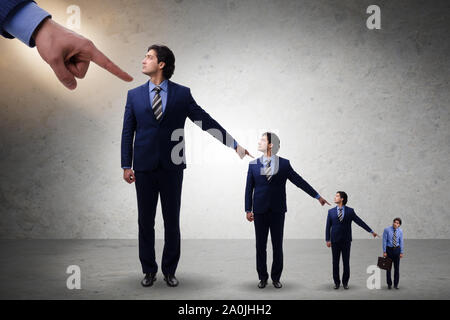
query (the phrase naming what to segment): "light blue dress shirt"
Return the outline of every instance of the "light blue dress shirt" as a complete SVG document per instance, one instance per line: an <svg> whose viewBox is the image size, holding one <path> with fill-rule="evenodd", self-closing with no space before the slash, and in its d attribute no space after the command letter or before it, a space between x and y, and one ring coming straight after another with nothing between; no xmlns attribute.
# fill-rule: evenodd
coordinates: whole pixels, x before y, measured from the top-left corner
<svg viewBox="0 0 450 320"><path fill-rule="evenodd" d="M35 30L44 19L51 16L49 13L42 9L33 2L29 2L21 8L15 13L6 19L3 26L4 30L13 36L17 38L23 42L30 47L35 47L35 42L32 38L33 33Z"/></svg>
<svg viewBox="0 0 450 320"><path fill-rule="evenodd" d="M393 239L394 228L395 227L392 226L385 228L383 234L383 250L384 254L386 251L386 246L393 247L392 241ZM399 227L396 232L398 246L400 246L400 252L403 253L403 246L404 248L403 239L403 232L401 228Z"/></svg>

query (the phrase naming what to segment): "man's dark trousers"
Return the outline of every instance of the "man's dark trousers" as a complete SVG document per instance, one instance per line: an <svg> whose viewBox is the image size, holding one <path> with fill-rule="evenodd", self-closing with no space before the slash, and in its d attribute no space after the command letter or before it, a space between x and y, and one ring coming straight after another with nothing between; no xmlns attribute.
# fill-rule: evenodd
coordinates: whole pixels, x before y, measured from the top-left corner
<svg viewBox="0 0 450 320"><path fill-rule="evenodd" d="M392 261L394 269L394 286L397 287L399 282L399 274L400 254L400 247L386 247L386 251L387 255ZM391 270L387 270L387 282L388 286L392 286Z"/></svg>
<svg viewBox="0 0 450 320"><path fill-rule="evenodd" d="M351 241L344 240L344 241L333 242L331 243L333 266L333 277L335 285L340 285L340 276L339 271L340 257L342 253L343 267L343 272L342 281L343 285L347 285L350 277L350 255Z"/></svg>
<svg viewBox="0 0 450 320"><path fill-rule="evenodd" d="M135 179L138 207L139 245L139 256L143 273L156 273L158 269L155 256L155 233L154 228L156 211L158 199L158 195L160 195L162 212L164 223L164 245L161 268L164 275L175 275L176 270L180 256L180 229L179 222L183 173L183 169L170 170L164 169L160 166L151 171L135 171Z"/></svg>
<svg viewBox="0 0 450 320"><path fill-rule="evenodd" d="M268 280L267 263L267 254L266 250L269 231L270 231L271 237L273 256L273 261L271 271L271 279L274 281L279 281L280 279L283 267L283 236L285 213L269 211L265 213L254 214L254 222L256 238L257 262L257 271L260 280Z"/></svg>

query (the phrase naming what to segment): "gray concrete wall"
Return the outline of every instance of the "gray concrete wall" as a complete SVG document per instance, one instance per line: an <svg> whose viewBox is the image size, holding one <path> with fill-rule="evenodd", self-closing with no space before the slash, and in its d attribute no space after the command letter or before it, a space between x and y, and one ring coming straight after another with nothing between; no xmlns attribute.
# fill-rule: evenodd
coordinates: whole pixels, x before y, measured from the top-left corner
<svg viewBox="0 0 450 320"><path fill-rule="evenodd" d="M135 77L133 83L124 83L94 65L72 93L59 84L50 68L40 58L36 49L30 49L17 40L0 39L0 237L5 238L135 238L137 234L137 214L135 188L123 182L120 164L120 139L126 92L148 80L140 71L140 64L147 47L153 43L165 43L176 54L176 70L172 80L190 87L196 100L255 156L259 134L267 129L277 132L281 139L280 156L290 159L294 168L330 202L338 189L349 192L349 204L378 233L397 215L404 219L405 238L449 238L450 178L449 164L450 154L449 21L444 19L449 10L448 1L173 1L37 1L53 14L54 20L66 25L68 5L75 4L81 8L81 30L75 30L89 38L113 60ZM248 158L243 162L233 153L187 120L187 154L188 168L185 172L181 218L183 238L254 238L253 226L244 220L244 189ZM285 238L323 238L326 209L293 185L287 183L288 209L285 230ZM366 9L372 3L381 7L381 30L368 30ZM162 219L158 205L157 237L163 237ZM367 238L368 234L355 226L354 238Z"/></svg>

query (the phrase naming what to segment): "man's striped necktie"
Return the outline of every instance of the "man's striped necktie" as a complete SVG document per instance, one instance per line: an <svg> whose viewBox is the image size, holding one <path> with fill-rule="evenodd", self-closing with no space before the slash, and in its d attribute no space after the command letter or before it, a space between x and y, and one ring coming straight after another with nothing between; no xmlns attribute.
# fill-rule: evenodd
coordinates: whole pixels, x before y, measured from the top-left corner
<svg viewBox="0 0 450 320"><path fill-rule="evenodd" d="M161 91L161 87L157 86L153 89L155 91L155 95L152 102L152 109L154 114L157 121L160 121L160 119L162 115L162 101L161 97L159 93Z"/></svg>
<svg viewBox="0 0 450 320"><path fill-rule="evenodd" d="M392 241L393 247L397 247L397 236L396 231L398 230L394 228L393 236Z"/></svg>
<svg viewBox="0 0 450 320"><path fill-rule="evenodd" d="M341 223L343 219L343 215L342 210L344 209L340 208L337 210L339 211L338 214L338 218Z"/></svg>
<svg viewBox="0 0 450 320"><path fill-rule="evenodd" d="M266 166L264 170L264 174L265 174L268 181L269 183L272 177L271 173L271 169L270 164L271 164L271 160L269 160L266 162Z"/></svg>

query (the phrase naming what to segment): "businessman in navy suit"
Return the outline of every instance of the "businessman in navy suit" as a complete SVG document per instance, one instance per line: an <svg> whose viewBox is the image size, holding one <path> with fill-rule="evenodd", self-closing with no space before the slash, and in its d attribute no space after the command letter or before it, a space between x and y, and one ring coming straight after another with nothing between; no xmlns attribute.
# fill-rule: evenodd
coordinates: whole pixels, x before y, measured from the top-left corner
<svg viewBox="0 0 450 320"><path fill-rule="evenodd" d="M352 237L351 225L353 221L368 232L372 233L373 237L378 236L362 219L357 216L353 208L346 206L348 198L347 194L343 191L338 191L335 196L335 201L336 207L329 210L327 218L325 237L327 246L332 248L332 253L333 277L335 285L334 289L339 289L341 283L339 271L340 256L342 253L343 267L343 271L342 282L344 289L348 289L348 283L350 276L350 252Z"/></svg>
<svg viewBox="0 0 450 320"><path fill-rule="evenodd" d="M184 148L184 126L187 117L206 131L206 130L222 143L235 150L242 159L245 155L249 155L248 151L241 147L225 129L197 104L191 94L190 89L169 80L175 70L175 58L173 52L166 46L152 45L148 50L142 62L142 72L150 77L150 81L128 92L124 116L121 146L121 162L124 180L129 183L135 182L138 208L139 244L139 257L145 276L141 283L145 287L151 286L155 280L158 267L155 256L155 237L154 226L158 195L161 199L162 214L164 221L164 246L161 267L167 285L173 287L179 285L175 275L180 255L180 234L179 221L183 175L183 171L186 167Z"/></svg>
<svg viewBox="0 0 450 320"><path fill-rule="evenodd" d="M301 176L296 173L287 159L276 156L280 146L280 141L277 135L270 132L265 132L262 136L258 144L258 150L264 153L261 157L249 163L245 193L245 209L248 221L254 221L256 240L256 259L257 271L259 279L258 287L262 289L266 286L268 280L267 263L267 256L266 249L269 230L270 230L273 252L273 261L271 271L271 278L275 288L281 288L282 286L280 279L283 267L283 249L282 249L285 212L287 211L286 200L286 181L289 180L294 184L312 197L317 199L322 206L329 203L318 194Z"/></svg>

